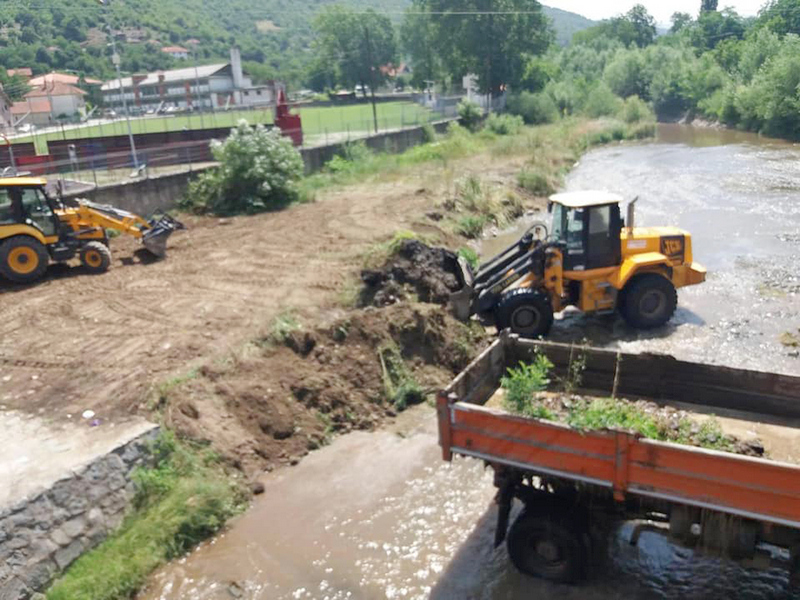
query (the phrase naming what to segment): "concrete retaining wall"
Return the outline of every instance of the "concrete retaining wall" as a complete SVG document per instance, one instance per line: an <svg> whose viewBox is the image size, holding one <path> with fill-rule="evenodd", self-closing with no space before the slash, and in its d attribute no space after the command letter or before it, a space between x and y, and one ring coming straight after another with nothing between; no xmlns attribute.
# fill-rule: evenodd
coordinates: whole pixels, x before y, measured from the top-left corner
<svg viewBox="0 0 800 600"><path fill-rule="evenodd" d="M189 182L205 169L152 177L146 179L119 184L100 186L96 188L76 193L65 193L66 197L76 197L85 198L94 202L111 205L146 217L158 210L166 210L175 206L176 202L185 192Z"/></svg>
<svg viewBox="0 0 800 600"><path fill-rule="evenodd" d="M144 180L114 185L102 186L86 191L64 195L86 198L97 203L108 204L144 216L148 215L157 210L167 210L174 207L176 202L185 192L189 182L205 169L153 177ZM361 139L367 146L377 152L399 153L424 142L423 126L383 133ZM348 143L343 142L321 146L300 149L305 165L306 175L318 171L335 156L343 152ZM432 123L435 130L440 133L446 130L451 120Z"/></svg>
<svg viewBox="0 0 800 600"><path fill-rule="evenodd" d="M83 553L96 546L112 531L120 525L134 492L130 476L134 468L144 462L147 456L147 443L157 435L158 429L154 428L56 482L46 491L0 511L0 600L22 600L45 588L55 575L63 570Z"/></svg>

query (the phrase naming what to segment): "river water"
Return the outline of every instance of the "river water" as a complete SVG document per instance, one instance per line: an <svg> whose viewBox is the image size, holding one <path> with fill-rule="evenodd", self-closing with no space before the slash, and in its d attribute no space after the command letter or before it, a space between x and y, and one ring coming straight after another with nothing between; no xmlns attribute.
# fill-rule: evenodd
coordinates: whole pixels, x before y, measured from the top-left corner
<svg viewBox="0 0 800 600"><path fill-rule="evenodd" d="M693 556L690 551L672 546L656 534L643 534L637 548L628 544L626 526L611 541L610 564L581 586L561 586L520 576L509 564L505 548L492 549L494 517L492 477L479 462L466 459L443 463L436 443L435 413L424 405L402 414L395 426L375 433L352 433L304 459L297 467L264 476L265 494L223 534L155 574L141 600L401 599L476 600L655 598L787 598L787 576L782 570L749 571L727 562ZM637 225L677 225L692 232L695 258L710 270L707 283L680 291L677 315L661 332L630 332L619 319L568 314L553 327L553 339L582 340L627 350L668 352L682 358L800 374L800 360L779 342L781 334L800 327L800 147L747 134L662 125L656 142L601 148L586 155L567 180L567 189L607 189L631 198L638 195ZM524 225L483 245L486 256L517 238Z"/></svg>

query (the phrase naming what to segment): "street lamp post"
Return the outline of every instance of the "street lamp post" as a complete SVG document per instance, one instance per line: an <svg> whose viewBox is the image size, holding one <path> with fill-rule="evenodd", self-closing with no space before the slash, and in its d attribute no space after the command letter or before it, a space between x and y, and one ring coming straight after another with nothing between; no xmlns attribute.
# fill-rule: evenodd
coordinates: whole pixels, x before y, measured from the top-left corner
<svg viewBox="0 0 800 600"><path fill-rule="evenodd" d="M116 69L121 97L127 125L130 146L135 170L139 168L139 164L130 119L125 93L123 85L120 65L121 60L116 48L116 42L113 30L109 27L109 32L111 37L112 55L112 62Z"/></svg>

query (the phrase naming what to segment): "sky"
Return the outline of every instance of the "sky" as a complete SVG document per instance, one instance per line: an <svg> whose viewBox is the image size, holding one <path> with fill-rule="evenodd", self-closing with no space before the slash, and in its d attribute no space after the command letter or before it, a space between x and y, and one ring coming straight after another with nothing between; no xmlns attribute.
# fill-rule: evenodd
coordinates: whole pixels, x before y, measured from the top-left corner
<svg viewBox="0 0 800 600"><path fill-rule="evenodd" d="M660 0L542 0L542 4L580 14L589 18L597 20L615 16L627 12L634 4L643 4L655 18L659 25L669 25L671 15L675 12L686 12L695 16L699 11L701 0L672 0L668 2ZM755 16L766 0L720 0L718 8L732 7L740 14L744 16Z"/></svg>

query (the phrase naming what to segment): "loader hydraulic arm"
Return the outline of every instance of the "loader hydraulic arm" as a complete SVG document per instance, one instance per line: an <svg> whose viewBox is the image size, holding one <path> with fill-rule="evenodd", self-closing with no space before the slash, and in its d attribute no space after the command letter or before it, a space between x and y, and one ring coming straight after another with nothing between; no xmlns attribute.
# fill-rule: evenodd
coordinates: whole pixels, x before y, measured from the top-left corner
<svg viewBox="0 0 800 600"><path fill-rule="evenodd" d="M151 226L147 221L135 214L108 206L98 205L93 203L83 202L76 211L81 222L89 223L97 227L116 230L133 236L138 239L142 238L145 231L149 230Z"/></svg>
<svg viewBox="0 0 800 600"><path fill-rule="evenodd" d="M67 219L73 221L75 231L81 231L85 228L110 229L125 233L141 240L142 244L154 255L161 257L165 256L167 239L176 230L186 228L183 224L166 214L158 218L145 219L133 213L107 205L99 204L82 199L63 203L71 208L64 213Z"/></svg>

